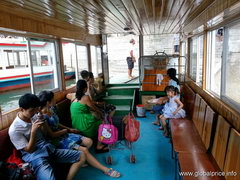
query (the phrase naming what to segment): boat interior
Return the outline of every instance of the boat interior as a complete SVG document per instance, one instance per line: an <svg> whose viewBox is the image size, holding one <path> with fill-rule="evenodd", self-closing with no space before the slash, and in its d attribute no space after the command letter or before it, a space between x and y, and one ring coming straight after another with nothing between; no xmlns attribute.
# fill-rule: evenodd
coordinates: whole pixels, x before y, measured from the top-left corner
<svg viewBox="0 0 240 180"><path fill-rule="evenodd" d="M97 155L92 148L90 152L103 164L119 171L123 180L147 179L151 180L196 179L202 180L219 179L240 180L240 99L238 85L240 75L237 71L240 67L239 55L240 39L240 0L86 0L0 0L0 34L2 38L14 39L15 36L24 37L24 52L29 60L23 67L28 69L29 83L28 92L38 94L40 90L37 85L37 79L43 76L34 70L33 56L30 52L34 50L33 43L38 41L49 43L49 47L54 44L55 57L54 69L49 76L54 77L53 90L61 123L67 126L72 126L70 111L71 102L65 97L69 93L76 92L76 82L81 79L78 64L71 65L75 74L70 86L66 81L65 44L74 44L67 51L74 50L75 58L78 45L85 48L86 58L84 65L89 72L94 72L96 86L102 90L98 97L107 104L113 104L116 108L113 118L122 118L132 112L140 123L140 138L129 147L124 140L119 140L110 152ZM167 68L176 68L181 88L181 97L187 116L181 119L167 119L167 127L171 133L167 139L157 126L152 125L158 116L150 113L154 106L147 101L167 95L164 90L170 80L167 74ZM15 69L15 65L4 66L0 63L0 97L2 112L0 107L0 162L4 160L12 153L9 149L13 149L7 133L9 127L19 112L19 108L10 103L8 110L4 110L4 105L10 102L11 97L18 99L25 93L22 88L7 89L1 90L5 86L7 71ZM132 79L128 79L126 57L123 49L132 37L137 41L138 59L133 70L136 76ZM74 179L96 180L111 179L91 166L81 168ZM216 67L222 72L216 84L207 67ZM222 64L218 67L211 63L216 61L214 56L209 55L219 49ZM144 117L138 116L137 108L138 104L144 104L146 112ZM0 54L8 52L1 48L15 45L0 41ZM162 84L158 85L155 84L157 74L163 74ZM55 170L60 174L59 179L65 179L64 168ZM112 54L125 57L121 60L111 61ZM212 39L222 43L221 48L213 43ZM40 53L42 63L48 55ZM178 43L174 44L174 40L177 36ZM37 48L35 49L36 58L38 56ZM147 47L152 54L147 54ZM175 44L179 50L174 49ZM122 67L125 72L120 72ZM122 41L128 41L122 45ZM162 50L162 46L168 47ZM221 84L227 84L224 88ZM4 59L3 54L0 59ZM195 63L192 59L197 59ZM99 61L100 65L96 65Z"/></svg>

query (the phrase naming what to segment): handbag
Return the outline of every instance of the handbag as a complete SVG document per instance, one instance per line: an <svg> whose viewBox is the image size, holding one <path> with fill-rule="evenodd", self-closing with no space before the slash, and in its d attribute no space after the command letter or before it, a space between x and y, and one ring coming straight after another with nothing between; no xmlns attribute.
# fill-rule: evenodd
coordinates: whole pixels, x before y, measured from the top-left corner
<svg viewBox="0 0 240 180"><path fill-rule="evenodd" d="M132 113L129 113L128 115L126 124L125 129L125 136L126 140L130 142L134 142L137 141L140 136L140 123L137 121Z"/></svg>
<svg viewBox="0 0 240 180"><path fill-rule="evenodd" d="M106 116L103 122L99 127L98 132L98 140L103 143L107 144L111 144L115 143L118 139L118 129L113 125L112 118Z"/></svg>

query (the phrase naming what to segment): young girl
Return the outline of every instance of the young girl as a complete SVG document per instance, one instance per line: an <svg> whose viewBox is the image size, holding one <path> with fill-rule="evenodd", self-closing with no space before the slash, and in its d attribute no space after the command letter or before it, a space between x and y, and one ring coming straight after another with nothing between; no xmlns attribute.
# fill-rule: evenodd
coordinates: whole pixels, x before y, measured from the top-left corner
<svg viewBox="0 0 240 180"><path fill-rule="evenodd" d="M52 110L55 103L54 100L54 94L50 91L43 91L39 93L39 97L41 105L41 111L44 115L44 117L47 121L47 122L44 127L45 132L46 134L45 135L49 136L54 139L51 142L55 145L60 149L73 149L78 150L85 154L86 158L86 161L92 166L100 170L105 174L111 177L117 178L120 177L120 173L117 171L110 168L104 166L89 152L87 148L88 148L92 145L92 141L90 138L82 136L79 134L73 134L81 132L76 129L69 128L60 124L57 116L54 110Z"/></svg>
<svg viewBox="0 0 240 180"><path fill-rule="evenodd" d="M163 113L160 117L161 123L163 127L164 131L164 136L168 136L169 134L166 124L166 120L169 118L184 118L185 116L185 111L181 108L183 108L183 104L180 100L178 94L179 92L177 87L171 86L167 86L165 90L169 99L169 100L164 106Z"/></svg>
<svg viewBox="0 0 240 180"><path fill-rule="evenodd" d="M39 93L39 97L41 104L41 110L44 116L44 117L47 121L48 126L50 127L52 131L52 136L55 138L51 141L55 146L61 149L78 149L80 145L87 146L85 147L90 148L92 144L92 140L79 134L80 132L79 130L67 127L59 123L59 119L56 113L55 103L54 98L54 93L50 91L43 91Z"/></svg>
<svg viewBox="0 0 240 180"><path fill-rule="evenodd" d="M154 104L157 104L153 107L152 111L155 112L157 112L156 119L156 121L152 123L155 125L161 126L160 125L160 120L159 118L162 113L163 113L162 111L164 107L164 104L169 100L167 96L163 97L161 97L157 99L155 99L156 103ZM178 79L176 76L176 69L172 68L170 68L167 70L167 74L170 79L168 85L169 86L173 86L177 88L178 90L178 92L180 92L179 80ZM180 99L180 98L179 94L177 95L179 99ZM162 127L159 128L162 129ZM166 90L165 91L166 93Z"/></svg>

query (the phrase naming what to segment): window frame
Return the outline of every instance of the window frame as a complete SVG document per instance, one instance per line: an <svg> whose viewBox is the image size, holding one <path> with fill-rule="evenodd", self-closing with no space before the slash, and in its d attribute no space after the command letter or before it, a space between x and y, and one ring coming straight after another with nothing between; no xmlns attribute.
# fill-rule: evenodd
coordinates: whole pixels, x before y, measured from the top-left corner
<svg viewBox="0 0 240 180"><path fill-rule="evenodd" d="M31 62L31 64L29 64L30 70L30 80L31 84L32 94L36 94L36 90L35 88L33 70L32 59L31 52L32 54L31 45L31 41L41 41L53 43L54 47L54 51L56 60L56 71L57 75L54 77L58 78L56 80L57 85L58 83L58 87L56 88L51 89L52 92L56 92L62 90L63 90L62 83L61 70L60 63L59 50L59 46L57 40L53 39L49 39L32 37L26 37L29 50L28 55ZM55 84L55 81L54 82Z"/></svg>
<svg viewBox="0 0 240 180"><path fill-rule="evenodd" d="M196 36L194 36L191 38L190 39L190 52L189 69L190 67L189 71L189 75L190 79L192 79L198 86L203 87L203 70L204 66L203 68L204 54L204 34L200 34ZM196 46L197 51L196 68L196 74L195 79L193 76L191 67L192 65L192 60L191 55L193 50L192 50L193 45L191 44L193 44L193 40L196 40L197 42L197 48ZM199 80L201 79L199 78L200 72L199 74L200 69L199 67L200 63L201 62L202 66L202 78L200 82ZM201 49L200 42L200 38L202 38L202 62L200 60L200 55Z"/></svg>
<svg viewBox="0 0 240 180"><path fill-rule="evenodd" d="M225 84L227 79L226 76L226 68L225 64L227 63L227 53L229 48L228 47L229 32L229 28L239 23L240 23L240 20L237 20L225 25L223 28L224 28L224 36L223 49L223 53L221 73L221 89L220 96L221 100L225 102L234 109L239 112L240 107L240 103L239 103L228 97L223 94L225 94L226 86Z"/></svg>

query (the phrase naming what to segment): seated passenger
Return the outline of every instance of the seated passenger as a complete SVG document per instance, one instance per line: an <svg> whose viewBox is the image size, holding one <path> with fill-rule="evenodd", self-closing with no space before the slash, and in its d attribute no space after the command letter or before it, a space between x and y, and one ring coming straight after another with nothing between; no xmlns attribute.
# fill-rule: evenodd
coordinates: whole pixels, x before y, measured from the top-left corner
<svg viewBox="0 0 240 180"><path fill-rule="evenodd" d="M94 139L97 137L99 124L100 125L102 122L103 118L103 114L94 104L89 96L84 94L87 92L87 82L84 80L78 80L77 85L76 95L76 99L72 102L70 109L71 112L72 126L77 129L82 132L84 136ZM99 141L97 147L97 152L101 152L101 150L106 151L108 151L108 149L102 145ZM96 116L95 116L91 113L90 109L95 112Z"/></svg>
<svg viewBox="0 0 240 180"><path fill-rule="evenodd" d="M166 120L169 118L184 118L185 116L185 111L181 108L183 108L183 104L180 100L178 94L179 92L177 87L172 86L168 86L167 85L166 90L169 100L164 106L163 113L160 117L161 122L164 130L164 136L168 136L169 134L166 124Z"/></svg>
<svg viewBox="0 0 240 180"><path fill-rule="evenodd" d="M156 117L156 121L152 123L155 125L158 125L159 127L160 123L160 118L159 118L162 113L163 113L162 111L164 107L164 104L169 100L168 97L169 96L166 96L158 98L155 106L153 106L152 112L155 113L155 112L157 113ZM173 86L177 88L178 88L179 93L180 91L179 81L178 78L176 76L176 69L172 68L170 68L167 70L167 74L170 79L168 85L169 86ZM181 97L178 94L179 98ZM159 128L162 129L162 127Z"/></svg>
<svg viewBox="0 0 240 180"><path fill-rule="evenodd" d="M86 70L81 71L80 73L82 80L85 80L88 84L89 80L89 72ZM68 93L66 97L67 99L71 100L72 103L76 98L75 94L77 93Z"/></svg>
<svg viewBox="0 0 240 180"><path fill-rule="evenodd" d="M106 174L113 177L119 177L120 175L118 172L108 168L104 166L93 157L88 150L88 149L92 144L92 140L89 138L82 136L79 134L68 133L68 131L77 133L81 132L76 129L72 129L67 127L60 124L59 125L59 120L56 114L50 109L53 108L54 100L54 93L50 91L43 91L39 93L39 97L41 105L41 110L44 115L44 119L48 120L47 121L44 126L46 135L50 136L52 138L51 143L53 143L57 148L62 149L73 149L81 151L86 155L86 160L89 164L98 169L102 171ZM59 126L63 127L63 129L59 131ZM87 148L86 148L81 146L86 146Z"/></svg>
<svg viewBox="0 0 240 180"><path fill-rule="evenodd" d="M87 86L88 88L85 94L86 95L88 95L91 99L92 103L102 112L106 112L109 113L110 116L113 117L116 107L114 105L110 104L105 104L105 102L101 102L95 101L99 99L98 98L97 96L98 92L95 88L93 84L94 84L94 76L92 72L89 72L85 70L84 69L81 73L82 79L86 81L87 82ZM76 93L70 93L65 97L73 102L76 98ZM91 111L92 114L98 118L100 117L97 117L95 112L93 111Z"/></svg>
<svg viewBox="0 0 240 180"><path fill-rule="evenodd" d="M31 163L35 174L38 180L46 180L44 179L55 180L53 169L50 163L50 159L54 159L55 162L68 163L73 163L71 167L67 176L67 180L73 179L79 169L85 161L86 157L84 153L76 150L62 149L57 149L51 144L46 141L43 136L40 129L43 126L44 122L39 119L32 123L32 118L39 110L40 102L37 96L32 94L25 94L19 99L19 103L20 111L15 119L11 125L9 129L9 133L10 139L16 149L21 151L22 155L22 159L26 162Z"/></svg>
<svg viewBox="0 0 240 180"><path fill-rule="evenodd" d="M92 72L89 72L88 89L86 95L90 95L89 96L94 104L100 111L104 112L109 113L111 117L113 117L116 107L114 105L110 104L106 104L103 102L99 102L95 101L99 98L96 97L98 96L98 92L95 88L93 84L94 84L94 76Z"/></svg>
<svg viewBox="0 0 240 180"><path fill-rule="evenodd" d="M54 93L50 91L42 91L39 93L39 97L41 104L41 112L43 113L44 117L47 121L47 123L51 129L53 133L52 132L52 137L55 139L51 140L52 145L53 143L57 148L64 149L79 149L80 144L81 145L90 148L92 144L92 140L79 134L80 132L79 130L67 127L59 123L59 119L56 113L56 110L54 97Z"/></svg>

